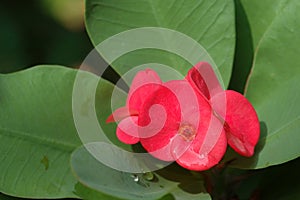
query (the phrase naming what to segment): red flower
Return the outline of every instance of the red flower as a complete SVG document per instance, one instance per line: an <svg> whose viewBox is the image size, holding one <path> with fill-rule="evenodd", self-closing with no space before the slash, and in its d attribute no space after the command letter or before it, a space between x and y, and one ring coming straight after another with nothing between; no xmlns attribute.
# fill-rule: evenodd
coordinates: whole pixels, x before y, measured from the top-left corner
<svg viewBox="0 0 300 200"><path fill-rule="evenodd" d="M153 122L151 121L163 122L165 126L160 130L155 130L144 128L139 132L151 137L144 137L140 139L142 146L150 153L157 158L168 161L173 160L185 168L193 170L204 170L213 166L219 162L225 153L227 144L225 132L222 124L214 115L210 105L203 96L192 88L187 80L177 80L175 81L170 81L162 85L145 101L144 105L140 111L138 123L139 127L144 127ZM163 106L160 110L157 105Z"/></svg>
<svg viewBox="0 0 300 200"><path fill-rule="evenodd" d="M156 158L167 161L175 160L180 165L191 170L206 170L219 163L225 153L228 142L231 147L240 154L245 156L249 156L253 155L255 146L259 137L259 122L255 111L245 97L238 93L233 91L224 91L220 85L218 80L213 70L209 64L201 62L188 72L186 79L182 80L175 80L162 83L157 74L151 70L142 71L137 74L132 83L127 100L126 106L117 110L108 118L108 122L121 120L117 129L117 136L123 142L129 144L140 142L145 149Z"/></svg>

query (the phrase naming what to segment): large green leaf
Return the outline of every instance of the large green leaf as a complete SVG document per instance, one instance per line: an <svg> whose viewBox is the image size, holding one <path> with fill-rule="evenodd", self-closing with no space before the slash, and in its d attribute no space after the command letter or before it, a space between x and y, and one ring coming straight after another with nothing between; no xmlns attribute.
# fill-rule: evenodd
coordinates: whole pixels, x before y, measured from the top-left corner
<svg viewBox="0 0 300 200"><path fill-rule="evenodd" d="M136 28L147 27L157 27L175 30L187 35L203 46L208 52L218 66L225 84L227 85L230 77L234 51L235 42L234 19L234 4L233 0L218 1L194 0L190 1L178 0L145 0L137 1L131 0L127 1L109 0L86 0L86 21L87 29L91 39L95 46L107 39L119 33ZM103 57L111 63L109 54L134 44L145 49L133 51L122 56L118 59L112 65L118 73L123 74L135 66L147 63L158 63L167 65L177 70L184 75L192 65L206 58L198 52L193 52L194 45L190 45L188 40L177 37L176 34L168 34L156 33L150 30L146 31L138 35L132 34L133 39L129 41L127 37L121 37L116 46L112 45L111 50L103 49L99 50ZM188 54L195 53L196 55L192 61L183 55L174 55L181 50ZM160 43L161 50L153 43ZM171 53L166 53L167 48Z"/></svg>
<svg viewBox="0 0 300 200"><path fill-rule="evenodd" d="M174 199L178 200L189 199L210 199L209 194L201 193L193 194L182 190L177 187L178 182L168 180L157 174L151 174L151 177L147 174L137 174L118 171L107 166L95 159L85 147L81 147L74 151L71 157L71 165L75 175L81 183L103 194L103 199L112 199L108 196L113 196L117 198L134 200L135 199L149 199L153 200L162 198L163 199L172 199L172 197L166 194L171 193ZM190 186L194 189L203 187L203 183L197 182L199 184L193 184L193 180L189 179Z"/></svg>
<svg viewBox="0 0 300 200"><path fill-rule="evenodd" d="M299 157L300 153L300 136L299 132L300 126L300 108L299 104L300 98L299 88L300 82L300 68L298 63L300 63L300 52L299 48L300 40L299 36L300 32L300 26L298 22L300 15L298 11L300 8L300 2L296 0L286 1L282 0L272 1L262 1L258 0L250 1L244 0L242 2L248 17L252 32L255 51L253 66L248 82L248 86L246 89L246 96L253 104L258 114L261 124L261 137L256 150L256 154L253 158L247 159L239 159L232 163L234 166L246 168L261 168L285 162Z"/></svg>
<svg viewBox="0 0 300 200"><path fill-rule="evenodd" d="M0 139L1 162L0 169L0 190L4 193L15 196L34 198L52 198L77 197L74 193L76 181L70 170L69 160L72 151L83 142L106 141L110 140L117 145L122 145L117 140L115 134L116 124L105 124L105 119L111 114L111 96L113 85L90 73L57 66L39 66L23 71L6 75L0 75ZM115 106L124 103L120 97L122 93L119 91ZM99 123L102 129L98 132ZM86 123L86 119L94 124Z"/></svg>
<svg viewBox="0 0 300 200"><path fill-rule="evenodd" d="M142 175L137 175L129 173L125 173L120 171L115 170L97 161L83 146L75 151L72 155L71 160L71 165L75 174L78 178L80 182L96 190L104 193L108 195L115 196L119 198L130 199L157 199L163 196L171 190L171 189L177 185L175 183L167 182L166 180L159 178L159 183L145 180Z"/></svg>
<svg viewBox="0 0 300 200"><path fill-rule="evenodd" d="M75 197L72 191L76 182L71 173L70 174L69 159L70 153L80 144L73 121L72 112L72 90L75 74L75 70L70 70L66 68L55 66L40 66L28 70L12 74L4 75L0 75L0 108L1 112L0 119L0 149L1 153L0 178L0 190L6 194L24 197L57 197Z"/></svg>

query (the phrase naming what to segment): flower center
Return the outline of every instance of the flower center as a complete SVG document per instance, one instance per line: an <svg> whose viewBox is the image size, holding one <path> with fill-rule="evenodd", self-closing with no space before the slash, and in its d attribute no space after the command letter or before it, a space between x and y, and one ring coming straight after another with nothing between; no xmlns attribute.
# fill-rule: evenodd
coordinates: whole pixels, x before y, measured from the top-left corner
<svg viewBox="0 0 300 200"><path fill-rule="evenodd" d="M180 126L178 132L178 133L184 140L189 142L190 141L194 139L196 134L196 130L195 129L192 125L188 124L183 124L181 125Z"/></svg>

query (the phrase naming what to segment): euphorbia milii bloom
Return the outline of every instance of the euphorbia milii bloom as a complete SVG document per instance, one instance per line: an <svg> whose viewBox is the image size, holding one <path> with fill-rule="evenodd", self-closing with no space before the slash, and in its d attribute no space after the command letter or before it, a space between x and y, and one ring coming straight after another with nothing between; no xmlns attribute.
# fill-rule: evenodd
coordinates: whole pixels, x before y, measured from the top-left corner
<svg viewBox="0 0 300 200"><path fill-rule="evenodd" d="M180 165L191 170L206 170L217 164L222 158L226 150L227 143L240 154L246 156L252 155L259 136L259 124L257 116L254 109L244 96L234 91L224 91L220 85L218 80L211 66L207 63L201 62L191 69L184 80L175 80L162 83L157 74L153 71L149 69L138 73L134 79L131 86L125 107L118 109L109 117L107 121L120 121L117 130L117 136L123 142L129 144L133 144L140 141L142 145L150 154L159 159L167 161L175 160Z"/></svg>
<svg viewBox="0 0 300 200"><path fill-rule="evenodd" d="M193 170L205 170L217 164L221 159L225 153L227 144L225 132L223 129L223 125L214 115L210 105L201 94L193 90L188 81L184 80L173 80L165 83L159 86L157 90L146 100L139 114L138 124L141 128L139 132L143 136L140 140L143 147L151 154L157 158L168 161L173 160L185 168ZM164 122L163 128L159 130L154 130L150 128L143 128L151 125L152 121ZM150 109L157 105L161 105L162 109Z"/></svg>

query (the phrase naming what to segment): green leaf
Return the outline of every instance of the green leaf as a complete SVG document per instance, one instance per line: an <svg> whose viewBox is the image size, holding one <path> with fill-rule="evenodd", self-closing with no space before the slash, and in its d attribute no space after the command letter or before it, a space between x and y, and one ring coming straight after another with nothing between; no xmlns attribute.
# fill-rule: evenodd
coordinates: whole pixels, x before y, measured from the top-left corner
<svg viewBox="0 0 300 200"><path fill-rule="evenodd" d="M57 66L39 66L28 70L6 75L0 75L0 108L1 112L0 119L0 150L1 154L0 158L1 162L0 169L0 185L1 191L7 194L15 196L38 198L39 197L51 198L76 197L73 193L73 188L76 182L70 171L69 161L69 157L71 153L80 143L74 124L72 114L72 88L76 71Z"/></svg>
<svg viewBox="0 0 300 200"><path fill-rule="evenodd" d="M240 0L241 5L245 11L248 19L248 22L250 26L252 35L253 46L256 50L260 44L261 43L261 39L264 37L265 33L274 28L271 26L275 25L277 20L286 12L287 6L291 4L298 3L294 1L282 0L267 0L263 2L256 0L252 1L246 0ZM285 14L289 15L289 13L285 13Z"/></svg>
<svg viewBox="0 0 300 200"><path fill-rule="evenodd" d="M246 92L246 96L253 104L258 114L261 124L261 137L256 149L256 155L249 159L239 159L231 164L236 167L257 169L286 162L300 156L300 147L299 143L300 139L299 131L300 127L300 108L299 104L300 98L299 88L300 82L300 69L298 65L300 61L300 52L299 48L300 40L299 36L300 32L300 27L298 21L300 14L298 11L300 8L300 2L296 0L288 1L270 1L258 1L260 0L248 1L244 0L242 2L248 17L253 37L253 44L255 48L255 54L252 71L249 78Z"/></svg>
<svg viewBox="0 0 300 200"><path fill-rule="evenodd" d="M115 101L115 106L125 102L121 97L123 93L118 89L114 90L111 84L90 73L57 66L39 66L20 72L7 75L0 75L0 108L1 112L0 119L0 149L2 153L0 158L1 162L0 169L0 187L2 192L10 195L31 198L54 198L77 197L74 193L74 187L77 182L70 171L69 159L72 151L83 142L107 141L122 146L115 136L116 124L106 124L105 119L111 114L111 96L113 91L119 96ZM130 145L123 145L124 148L130 149Z"/></svg>
<svg viewBox="0 0 300 200"><path fill-rule="evenodd" d="M74 172L79 181L83 184L88 186L93 189L106 194L109 195L124 199L157 199L163 196L169 192L176 184L163 179L162 177L158 177L158 181L153 182L148 180L144 179L142 175L127 173L115 170L103 164L94 158L84 147L80 147L72 154L71 159L71 165Z"/></svg>
<svg viewBox="0 0 300 200"><path fill-rule="evenodd" d="M198 199L200 197L205 197L205 199L209 199L209 195L204 193L194 194L188 193L177 187L178 183L168 180L161 176L155 173L153 173L151 178L145 174L134 174L115 170L103 164L94 158L94 156L89 153L85 147L80 147L74 151L71 157L71 165L74 173L80 183L89 187L105 195L123 199L128 199L132 200L137 199L149 199L153 200L162 198L163 199L172 199L170 195L166 194L171 193L175 200L189 199L193 198ZM198 184L194 184L193 187L202 187Z"/></svg>
<svg viewBox="0 0 300 200"><path fill-rule="evenodd" d="M101 78L90 73L87 73L82 71L78 71L74 82L73 93L73 106L73 110L74 121L79 135L81 140L85 144L96 142L105 142L109 143L111 142L115 145L124 149L129 150L131 149L130 145L122 144L117 138L115 133L116 131L116 123L111 123L107 124L106 120L111 114L114 110L120 107L125 105L127 94L107 81Z"/></svg>
<svg viewBox="0 0 300 200"><path fill-rule="evenodd" d="M86 24L88 32L93 43L96 46L107 39L124 31L129 31L128 36L118 35L115 43L109 42L106 47L98 49L103 57L110 63L117 59L112 65L119 74L123 74L136 66L148 63L157 63L167 65L184 75L193 64L202 60L212 61L207 54L203 55L194 49L198 43L206 49L213 59L220 71L226 87L230 77L234 51L235 41L234 6L233 0L219 1L191 0L193 1L175 0L167 0L163 1L157 0L128 1L108 0L86 0ZM140 32L132 29L143 27L153 27ZM185 34L190 38L180 37L175 31ZM127 50L126 55L116 54L125 49ZM196 44L189 41L192 37ZM162 28L175 30L172 32ZM138 47L139 50L134 49L133 46Z"/></svg>

